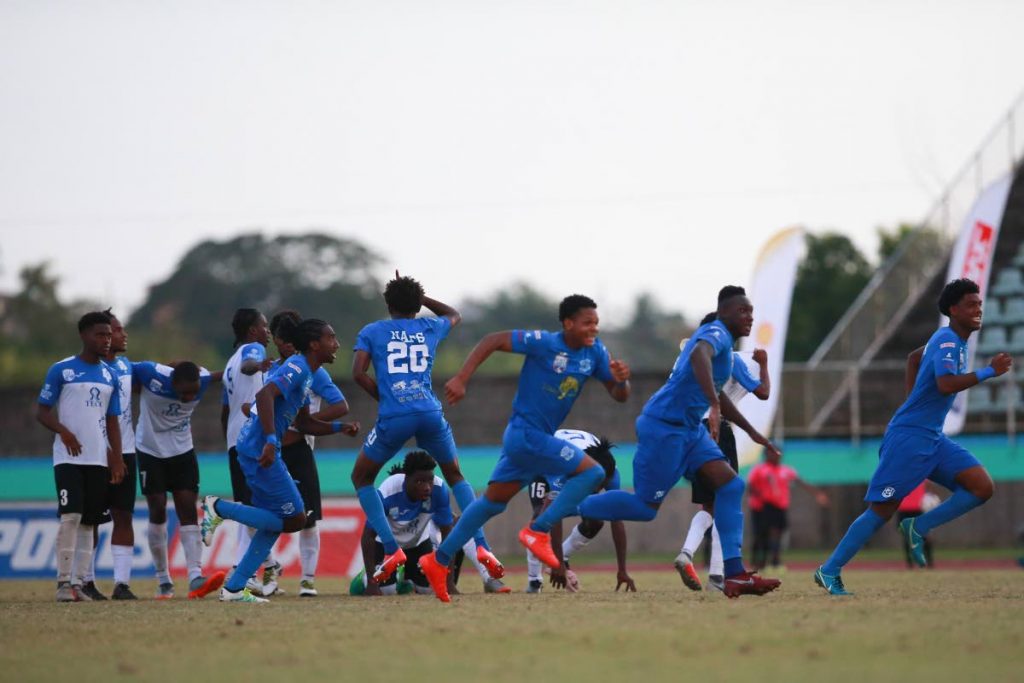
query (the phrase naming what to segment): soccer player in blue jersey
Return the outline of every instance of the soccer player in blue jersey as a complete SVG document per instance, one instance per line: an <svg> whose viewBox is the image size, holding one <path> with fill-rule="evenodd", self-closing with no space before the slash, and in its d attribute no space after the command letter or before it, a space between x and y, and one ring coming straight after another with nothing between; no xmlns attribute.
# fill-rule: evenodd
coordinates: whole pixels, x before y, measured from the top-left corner
<svg viewBox="0 0 1024 683"><path fill-rule="evenodd" d="M140 488L146 499L149 515L147 537L158 581L157 599L169 599L175 596L169 570L167 515L167 493L171 493L179 521L179 535L184 552L189 582L189 599L201 598L220 587L224 579L224 572L217 572L209 577L202 576L202 549L196 509L199 487L199 469L191 431L191 417L211 382L221 381L221 372L212 373L188 361L177 362L174 367L149 361L132 363L133 386L138 388L140 395L140 412L136 435L136 443Z"/></svg>
<svg viewBox="0 0 1024 683"><path fill-rule="evenodd" d="M98 311L85 314L77 323L83 347L78 355L66 358L50 367L39 395L36 416L41 425L55 433L53 447L54 471L60 521L56 542L57 576L56 601L73 602L92 599L83 593L80 586L72 586L72 565L84 570L91 562L95 524L103 523L108 500L108 484L120 484L125 474L119 419L121 411L119 389L113 374L103 360L110 351L112 332L108 315Z"/></svg>
<svg viewBox="0 0 1024 683"><path fill-rule="evenodd" d="M267 358L266 347L271 338L267 318L256 308L239 308L234 313L231 324L234 335L234 351L223 370L223 385L221 422L226 441L233 499L237 502L249 504L250 493L243 473L239 465L236 445L239 432L249 416L250 407L257 391L264 385L266 373L270 368L272 361ZM235 565L240 560L248 546L253 531L249 528L239 524L236 546Z"/></svg>
<svg viewBox="0 0 1024 683"><path fill-rule="evenodd" d="M1014 361L1007 353L997 353L987 366L973 373L967 373L967 348L970 335L982 327L982 302L979 287L970 279L958 279L946 284L939 298L937 307L949 320L949 325L936 331L925 345L909 355L907 372L909 396L889 422L879 450L879 462L870 482L865 500L870 506L852 524L827 561L814 572L814 581L831 595L850 595L843 583L841 570L870 538L896 511L901 500L927 478L951 490L954 494L940 505L920 516L903 520L899 526L916 564L926 566L923 539L931 530L963 515L986 502L993 495L994 485L988 472L972 454L942 433L943 424L957 393L1009 371Z"/></svg>
<svg viewBox="0 0 1024 683"><path fill-rule="evenodd" d="M385 286L384 297L391 318L366 325L358 334L353 361L353 379L379 403L377 422L366 438L351 475L361 505L371 526L381 540L386 553L373 578L382 583L406 560L404 552L395 540L387 522L374 482L383 465L395 455L409 439L415 437L418 447L427 451L437 462L463 514L474 500L474 490L461 473L452 431L442 412L442 406L432 390L431 371L438 346L462 317L454 308L427 296L419 282L396 273L396 277ZM474 530L478 559L497 580L503 576L505 570L491 551L481 528ZM437 317L416 317L423 306ZM375 378L367 372L372 364Z"/></svg>
<svg viewBox="0 0 1024 683"><path fill-rule="evenodd" d="M315 372L324 364L334 362L339 345L334 329L324 320L305 319L297 324L288 319L282 321L277 334L294 345L297 352L272 371L265 385L255 395L255 408L240 432L237 446L239 461L251 493L251 505L225 501L215 496L206 496L203 501L202 540L208 547L212 542L215 529L226 518L257 529L248 549L223 586L220 597L221 601L257 603L267 600L252 595L245 587L248 580L267 556L280 534L300 532L307 523L303 501L294 480L280 457L280 444L288 427L293 425L302 433L320 435L342 432L353 436L359 432L359 423L324 422L312 417L309 411L309 396Z"/></svg>
<svg viewBox="0 0 1024 683"><path fill-rule="evenodd" d="M762 578L745 569L741 556L743 516L741 505L744 484L730 465L716 442L723 417L748 433L754 441L773 451L778 450L748 423L721 389L732 374L734 340L749 335L753 321L753 306L741 287L728 286L719 291L717 319L698 328L679 354L668 380L646 403L636 423L638 446L633 462L635 493L611 491L589 497L579 506L583 517L610 520L650 521L654 519L668 492L685 476L691 483L699 475L714 493L714 521L721 539L725 577L723 591L728 597L750 594L761 595L779 587L779 580ZM700 421L706 412L709 418L707 428Z"/></svg>
<svg viewBox="0 0 1024 683"><path fill-rule="evenodd" d="M512 415L504 434L501 455L484 494L467 508L451 533L434 552L421 558L419 564L439 599L448 603L447 576L452 558L477 528L504 510L509 501L538 475L567 476L559 496L546 510L519 532L519 541L552 569L559 569L561 564L551 547L550 530L553 524L573 512L582 500L605 480L605 471L596 461L571 442L556 438L554 434L569 412L587 379L593 376L602 382L614 400L625 403L630 393L628 364L620 360L613 360L598 338L599 320L596 303L584 295L571 295L560 302L559 313L562 329L557 332L515 330L492 333L484 337L471 352L458 374L446 384L446 396L451 405L465 397L466 384L476 369L495 351L513 352L525 355Z"/></svg>

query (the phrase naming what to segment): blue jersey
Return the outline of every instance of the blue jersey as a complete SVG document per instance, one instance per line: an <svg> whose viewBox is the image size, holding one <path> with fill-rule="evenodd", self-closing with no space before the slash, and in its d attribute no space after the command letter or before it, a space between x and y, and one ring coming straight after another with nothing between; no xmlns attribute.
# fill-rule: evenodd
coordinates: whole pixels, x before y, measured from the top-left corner
<svg viewBox="0 0 1024 683"><path fill-rule="evenodd" d="M668 380L645 404L641 414L666 422L696 429L710 404L694 375L691 363L691 355L699 342L705 342L713 348L712 367L712 377L716 393L720 392L732 375L733 367L733 337L720 321L716 320L698 328L679 354Z"/></svg>
<svg viewBox="0 0 1024 683"><path fill-rule="evenodd" d="M281 392L274 400L274 431L280 443L286 430L292 423L300 410L309 404L314 375L303 355L296 354L289 357L280 365L269 373L267 383L274 383ZM238 437L237 448L238 454L250 457L259 457L266 443L262 427L254 403L249 417L243 426Z"/></svg>
<svg viewBox="0 0 1024 683"><path fill-rule="evenodd" d="M384 480L378 490L391 529L397 543L404 548L411 548L418 545L429 537L429 521L439 527L452 525L454 520L450 502L450 493L448 487L440 477L435 476L430 497L423 501L412 501L405 492L405 474L400 473L390 476Z"/></svg>
<svg viewBox="0 0 1024 683"><path fill-rule="evenodd" d="M310 389L309 406L310 413L313 414L319 411L323 401L330 405L334 405L346 399L325 368L321 366L314 374ZM306 434L304 438L311 449L315 447L315 436ZM272 365L271 372L281 365L282 360L277 358ZM295 431L294 427L289 428Z"/></svg>
<svg viewBox="0 0 1024 683"><path fill-rule="evenodd" d="M444 317L428 317L424 318L381 320L365 326L357 336L355 350L367 352L371 358L379 393L379 417L441 410L441 404L433 392L431 384L431 371L437 347L452 329L451 321Z"/></svg>
<svg viewBox="0 0 1024 683"><path fill-rule="evenodd" d="M46 406L56 406L59 421L76 436L82 448L80 455L72 456L67 450L58 433L54 438L53 449L54 465L68 464L107 466L108 439L105 419L110 416L119 416L121 412L118 384L109 366L101 361L95 364L88 364L76 355L55 363L48 371L37 402Z"/></svg>
<svg viewBox="0 0 1024 683"><path fill-rule="evenodd" d="M593 345L574 349L568 347L561 332L513 330L511 334L512 351L526 356L520 374L510 425L523 424L553 434L568 415L586 380L592 375L603 382L613 381L609 363L609 354L599 339Z"/></svg>
<svg viewBox="0 0 1024 683"><path fill-rule="evenodd" d="M917 428L940 436L945 418L954 403L956 394L943 394L938 391L937 376L961 374L966 372L968 342L962 339L949 327L943 327L934 333L927 343L912 391L906 400L894 415L888 426L892 428Z"/></svg>
<svg viewBox="0 0 1024 683"><path fill-rule="evenodd" d="M133 363L125 356L119 356L114 360L107 363L118 383L121 413L119 422L122 442L122 454L135 453L135 437L132 410L132 399Z"/></svg>

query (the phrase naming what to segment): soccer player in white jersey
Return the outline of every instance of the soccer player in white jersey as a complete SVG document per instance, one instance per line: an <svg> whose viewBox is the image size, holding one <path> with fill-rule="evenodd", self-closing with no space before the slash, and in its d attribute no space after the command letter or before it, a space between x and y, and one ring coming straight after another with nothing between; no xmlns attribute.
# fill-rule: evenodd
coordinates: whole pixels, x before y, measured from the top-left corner
<svg viewBox="0 0 1024 683"><path fill-rule="evenodd" d="M220 587L226 574L222 571L205 578L201 572L202 545L197 512L199 472L191 431L191 415L211 381L220 381L221 373L212 373L187 360L172 367L152 362L137 362L132 364L133 384L141 389L140 412L136 435L136 448L141 489L146 499L149 512L148 539L158 580L157 599L169 599L175 595L168 567L167 492L172 493L179 522L179 532L184 552L189 581L189 599L201 598Z"/></svg>
<svg viewBox="0 0 1024 683"><path fill-rule="evenodd" d="M39 395L36 417L41 424L56 434L53 447L54 467L60 522L56 543L58 575L56 597L57 602L71 602L91 599L72 585L72 564L84 569L90 564L93 547L94 526L104 521L108 484L120 484L125 473L121 450L119 417L121 412L118 388L113 375L102 359L109 353L112 333L108 316L101 312L89 312L77 322L83 349L78 355L66 358L50 367Z"/></svg>
<svg viewBox="0 0 1024 683"><path fill-rule="evenodd" d="M682 548L674 563L686 587L695 591L702 590L702 585L692 559L710 527L712 546L708 580L711 587L723 590L723 565L721 545L717 530L713 525L714 491L698 476L692 485L692 502L703 507L693 517ZM762 400L768 400L770 393L770 376L768 371L767 354L763 349L755 349L751 354L734 352L731 376L721 390L736 405L750 393ZM718 444L734 471L739 470L735 437L730 422L722 420L719 432ZM702 319L700 327L717 319L717 312L711 312ZM684 348L688 339L684 339L680 344L680 349ZM707 426L707 415L703 422Z"/></svg>
<svg viewBox="0 0 1024 683"><path fill-rule="evenodd" d="M248 418L257 391L262 388L271 363L266 354L266 347L271 337L267 320L259 310L252 308L240 308L235 311L231 324L235 336L234 343L235 349L223 372L223 384L221 421L227 447L233 497L234 501L247 505L251 505L251 493L238 461L237 444L238 435ZM253 531L244 525L238 525L238 530L235 565L243 557L248 547Z"/></svg>

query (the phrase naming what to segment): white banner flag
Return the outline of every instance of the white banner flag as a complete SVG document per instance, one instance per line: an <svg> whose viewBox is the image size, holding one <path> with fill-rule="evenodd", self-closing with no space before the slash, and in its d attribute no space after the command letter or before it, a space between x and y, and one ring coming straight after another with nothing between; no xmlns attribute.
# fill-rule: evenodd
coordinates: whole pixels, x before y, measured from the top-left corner
<svg viewBox="0 0 1024 683"><path fill-rule="evenodd" d="M992 263L1001 223L1011 185L1012 177L1008 175L986 188L974 205L964 221L959 238L954 246L946 281L962 278L969 278L978 284L982 300L986 298ZM953 407L947 415L943 431L947 434L957 434L962 430L966 419L967 391L957 393ZM969 338L967 368L972 369L979 336L976 332ZM948 318L940 315L940 326L949 325Z"/></svg>
<svg viewBox="0 0 1024 683"><path fill-rule="evenodd" d="M751 352L757 347L767 351L771 390L769 399L763 402L751 395L742 400L739 409L753 427L766 436L770 434L781 390L782 368L790 310L798 263L804 250L805 234L801 228L789 228L776 233L762 248L757 260L748 293L754 307L754 323L751 335L741 340L740 351ZM734 429L740 466L752 463L758 458L761 450L742 430Z"/></svg>

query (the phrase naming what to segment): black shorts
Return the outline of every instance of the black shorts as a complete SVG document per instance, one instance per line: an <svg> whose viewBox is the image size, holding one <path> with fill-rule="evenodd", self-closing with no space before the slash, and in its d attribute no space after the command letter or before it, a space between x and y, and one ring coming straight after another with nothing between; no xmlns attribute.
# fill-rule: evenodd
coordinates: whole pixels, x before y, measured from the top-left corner
<svg viewBox="0 0 1024 683"><path fill-rule="evenodd" d="M78 513L82 515L81 523L88 525L102 524L109 520L108 508L109 468L102 466L64 463L53 466L58 502L58 515Z"/></svg>
<svg viewBox="0 0 1024 683"><path fill-rule="evenodd" d="M306 529L314 526L317 520L322 519L321 493L318 472L313 452L304 438L296 443L281 448L281 457L291 476L295 482L303 501L307 518Z"/></svg>
<svg viewBox="0 0 1024 683"><path fill-rule="evenodd" d="M753 512L753 520L756 533L762 534L766 534L771 530L776 529L783 531L788 528L788 511L769 504L765 503L760 511Z"/></svg>
<svg viewBox="0 0 1024 683"><path fill-rule="evenodd" d="M538 475L530 484L528 488L529 498L533 511L534 518L541 513L550 490L547 480L544 476Z"/></svg>
<svg viewBox="0 0 1024 683"><path fill-rule="evenodd" d="M246 505L251 505L251 492L249 488L244 474L238 462L238 455L236 447L231 447L228 452L229 458L229 466L232 489L232 496L234 501Z"/></svg>
<svg viewBox="0 0 1024 683"><path fill-rule="evenodd" d="M722 421L720 429L718 445L734 471L738 471L738 458L735 437L730 423ZM692 483L692 490L691 499L693 503L701 505L712 505L715 498L713 489L698 475ZM702 421L707 427L707 420Z"/></svg>
<svg viewBox="0 0 1024 683"><path fill-rule="evenodd" d="M183 491L187 490L198 493L199 487L199 473L197 457L193 449L185 453L167 458L162 458L147 454L141 451L137 453L140 484L143 495L150 495L176 491Z"/></svg>
<svg viewBox="0 0 1024 683"><path fill-rule="evenodd" d="M422 588L429 588L429 583L418 566L418 559L434 551L433 545L429 537L416 547L403 549L406 555L404 579L410 581ZM375 542L375 549L374 564L378 565L384 560L384 546L379 542ZM397 577L397 572L391 575L388 580L379 584L382 586L395 585Z"/></svg>
<svg viewBox="0 0 1024 683"><path fill-rule="evenodd" d="M137 493L136 485L137 465L135 453L124 453L123 458L125 466L125 475L120 484L108 484L108 504L109 508L121 511L133 512Z"/></svg>

